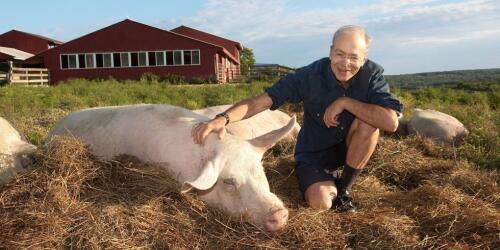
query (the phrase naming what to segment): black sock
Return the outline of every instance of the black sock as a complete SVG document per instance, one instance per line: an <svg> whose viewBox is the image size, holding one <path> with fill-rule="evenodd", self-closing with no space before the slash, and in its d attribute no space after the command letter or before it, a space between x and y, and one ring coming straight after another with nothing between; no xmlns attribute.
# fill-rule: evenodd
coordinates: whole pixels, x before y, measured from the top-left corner
<svg viewBox="0 0 500 250"><path fill-rule="evenodd" d="M339 189L339 193L342 193L350 189L354 182L356 178L360 173L363 169L356 169L346 164L345 164L344 168L342 172L342 175Z"/></svg>

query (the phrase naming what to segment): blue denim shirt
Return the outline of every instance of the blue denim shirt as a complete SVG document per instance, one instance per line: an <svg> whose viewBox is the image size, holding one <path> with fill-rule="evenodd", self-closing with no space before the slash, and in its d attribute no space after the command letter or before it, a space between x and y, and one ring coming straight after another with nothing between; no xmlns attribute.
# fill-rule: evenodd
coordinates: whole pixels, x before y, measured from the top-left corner
<svg viewBox="0 0 500 250"><path fill-rule="evenodd" d="M402 105L389 91L389 85L382 75L383 68L368 59L359 71L353 78L351 83L347 89L343 88L335 77L331 69L329 58L324 58L314 62L307 66L302 68L295 73L286 75L272 86L266 90L273 102L271 110L275 110L286 102L296 103L303 102L304 112L303 125L298 135L295 154L321 151L343 142L354 119L354 115L345 110L339 117L340 125L336 127L327 128L323 120L324 113L327 107L334 101L340 97L345 96L352 98L365 103L374 104L393 109L399 113L402 111Z"/></svg>

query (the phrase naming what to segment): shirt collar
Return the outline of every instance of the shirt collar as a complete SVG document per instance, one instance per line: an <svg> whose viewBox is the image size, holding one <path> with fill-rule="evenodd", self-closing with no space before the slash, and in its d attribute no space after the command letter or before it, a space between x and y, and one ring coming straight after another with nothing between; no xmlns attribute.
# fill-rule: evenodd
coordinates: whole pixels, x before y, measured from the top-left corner
<svg viewBox="0 0 500 250"><path fill-rule="evenodd" d="M325 68L324 72L325 80L326 78L326 83L328 90L332 90L337 86L341 87L340 86L340 83L336 78L331 68L331 62L329 58L328 59L327 61L328 63Z"/></svg>

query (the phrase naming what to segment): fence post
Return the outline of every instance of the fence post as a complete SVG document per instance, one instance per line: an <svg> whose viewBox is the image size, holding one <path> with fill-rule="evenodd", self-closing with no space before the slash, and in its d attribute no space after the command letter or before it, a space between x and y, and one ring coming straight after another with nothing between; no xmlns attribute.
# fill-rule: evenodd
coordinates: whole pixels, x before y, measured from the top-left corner
<svg viewBox="0 0 500 250"><path fill-rule="evenodd" d="M8 61L8 69L7 76L6 80L7 78L7 83L10 85L12 81L13 69L13 63L12 61Z"/></svg>

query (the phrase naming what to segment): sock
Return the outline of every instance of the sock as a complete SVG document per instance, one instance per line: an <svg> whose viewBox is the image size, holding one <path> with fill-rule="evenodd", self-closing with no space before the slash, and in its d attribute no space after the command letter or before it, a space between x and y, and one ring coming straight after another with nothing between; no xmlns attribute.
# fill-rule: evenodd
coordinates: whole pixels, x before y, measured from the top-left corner
<svg viewBox="0 0 500 250"><path fill-rule="evenodd" d="M361 173L362 169L356 169L346 164L345 164L344 168L342 172L341 183L340 181L339 193L342 193L350 189L358 175Z"/></svg>

